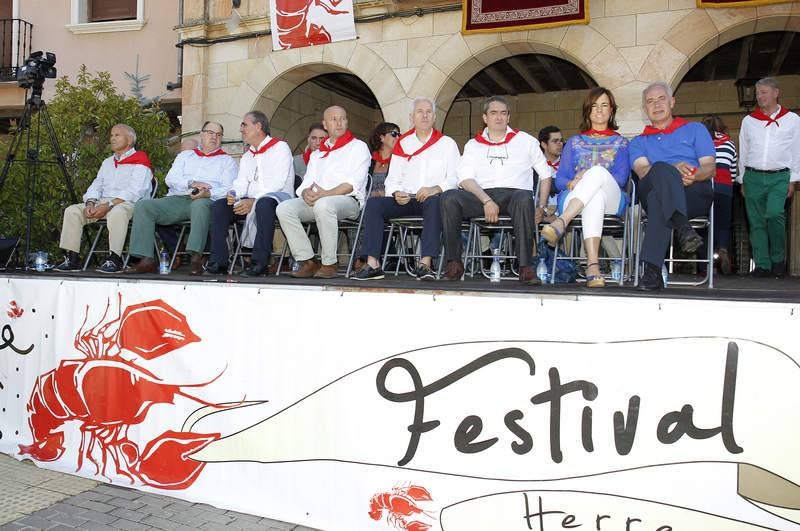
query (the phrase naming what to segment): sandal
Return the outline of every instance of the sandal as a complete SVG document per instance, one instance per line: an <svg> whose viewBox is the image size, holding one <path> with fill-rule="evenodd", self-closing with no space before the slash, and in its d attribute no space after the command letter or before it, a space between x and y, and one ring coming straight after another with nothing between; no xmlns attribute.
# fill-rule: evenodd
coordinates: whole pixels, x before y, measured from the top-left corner
<svg viewBox="0 0 800 531"><path fill-rule="evenodd" d="M605 278L601 275L591 275L587 273L586 278L586 288L601 288L605 287ZM592 263L587 265L587 272L589 267L595 266L599 267L599 263Z"/></svg>
<svg viewBox="0 0 800 531"><path fill-rule="evenodd" d="M547 242L550 246L555 247L564 234L566 227L566 223L561 217L557 217L553 222L542 228L541 235ZM561 223L561 229L559 230L555 225L556 221Z"/></svg>

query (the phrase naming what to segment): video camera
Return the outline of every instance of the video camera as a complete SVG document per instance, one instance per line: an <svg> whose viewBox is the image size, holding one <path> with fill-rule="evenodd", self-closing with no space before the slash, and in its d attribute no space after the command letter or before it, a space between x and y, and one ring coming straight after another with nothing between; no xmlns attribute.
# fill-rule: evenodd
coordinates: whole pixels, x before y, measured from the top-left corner
<svg viewBox="0 0 800 531"><path fill-rule="evenodd" d="M19 87L26 89L30 88L41 89L46 78L56 78L56 69L54 66L56 62L56 55L51 52L36 51L32 53L25 61L23 66L19 67L17 74L17 82Z"/></svg>

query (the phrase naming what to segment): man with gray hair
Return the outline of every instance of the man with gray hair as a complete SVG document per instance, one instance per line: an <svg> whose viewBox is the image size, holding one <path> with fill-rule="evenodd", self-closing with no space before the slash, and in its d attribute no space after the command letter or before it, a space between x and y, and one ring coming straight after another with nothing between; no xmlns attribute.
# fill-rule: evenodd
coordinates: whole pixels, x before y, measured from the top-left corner
<svg viewBox="0 0 800 531"><path fill-rule="evenodd" d="M638 288L645 290L655 290L664 288L661 272L673 229L677 233L681 249L686 254L694 253L702 244L702 239L690 225L689 219L708 214L714 196L710 180L715 174L716 151L708 130L700 122L689 122L672 114L675 101L670 86L663 82L654 82L643 90L643 105L651 124L629 144L630 165L639 177L639 197L648 217L641 248L642 273Z"/></svg>
<svg viewBox="0 0 800 531"><path fill-rule="evenodd" d="M116 273L122 270L122 251L127 235L129 221L133 215L134 205L138 200L148 197L151 193L153 176L151 163L146 153L135 149L136 134L132 127L125 124L116 124L111 128L110 142L113 155L103 161L95 178L83 196L84 203L69 206L65 211L61 230L60 247L67 251L64 261L53 269L59 272L81 271L82 267L79 254L83 229L85 225L102 219L106 219L109 238L109 259L96 270L103 273Z"/></svg>
<svg viewBox="0 0 800 531"><path fill-rule="evenodd" d="M784 204L792 196L794 183L800 179L800 117L779 104L780 89L774 78L762 78L755 86L758 109L743 119L739 137L739 170L737 180L741 183L749 222L750 239L755 268L751 275L757 277L773 276L779 278L785 274L785 253L786 245Z"/></svg>
<svg viewBox="0 0 800 531"><path fill-rule="evenodd" d="M367 256L367 263L353 278L357 280L383 279L384 274L379 263L385 219L404 216L423 216L421 259L415 271L417 280L433 280L432 259L439 256L441 241L440 193L455 187L460 152L454 140L434 128L436 118L434 101L426 97L417 97L412 103L410 119L414 127L399 137L394 147L391 164L385 183L385 197L373 197L367 202L364 217L364 243L361 252Z"/></svg>

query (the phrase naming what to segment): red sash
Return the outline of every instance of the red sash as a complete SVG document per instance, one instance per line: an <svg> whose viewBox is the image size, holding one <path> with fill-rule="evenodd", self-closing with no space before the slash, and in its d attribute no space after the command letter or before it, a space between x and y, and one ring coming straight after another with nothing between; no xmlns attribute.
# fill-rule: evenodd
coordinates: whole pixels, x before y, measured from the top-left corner
<svg viewBox="0 0 800 531"><path fill-rule="evenodd" d="M330 137L325 138L320 145L319 150L324 153L321 158L325 158L332 152L343 147L353 140L355 139L351 132L347 130L344 135L337 139L332 147L327 147L327 142Z"/></svg>
<svg viewBox="0 0 800 531"><path fill-rule="evenodd" d="M580 134L589 136L593 135L600 136L619 136L619 133L613 130L609 129L599 130L591 129Z"/></svg>
<svg viewBox="0 0 800 531"><path fill-rule="evenodd" d="M479 131L474 138L477 142L486 145L503 145L509 142L515 137L519 130L512 129L510 133L509 131L503 141L494 142L487 139L482 135L482 131Z"/></svg>
<svg viewBox="0 0 800 531"><path fill-rule="evenodd" d="M434 128L427 142L414 152L408 155L404 150L401 144L402 140L412 134L415 134L415 129L411 129L399 137L394 147L393 154L410 160L430 147L443 137L442 133Z"/></svg>
<svg viewBox="0 0 800 531"><path fill-rule="evenodd" d="M723 133L715 132L714 131L713 138L713 142L716 148L717 147L718 147L731 139L732 138L728 135Z"/></svg>
<svg viewBox="0 0 800 531"><path fill-rule="evenodd" d="M387 165L389 162L392 156L391 152L388 157L384 158L382 158L379 151L374 151L371 158L378 163L383 165Z"/></svg>
<svg viewBox="0 0 800 531"><path fill-rule="evenodd" d="M275 138L271 138L267 143L257 150L254 150L251 146L248 151L254 156L265 153L269 149L282 140Z"/></svg>
<svg viewBox="0 0 800 531"><path fill-rule="evenodd" d="M776 117L774 119L768 115L764 113L760 108L750 114L750 116L758 120L766 122L765 127L767 127L773 123L775 123L777 127L780 127L778 120L785 115L788 114L789 110L781 106Z"/></svg>
<svg viewBox="0 0 800 531"><path fill-rule="evenodd" d="M308 165L312 151L308 148L306 148L304 152L302 154L303 160L306 165Z"/></svg>
<svg viewBox="0 0 800 531"><path fill-rule="evenodd" d="M120 165L129 164L140 164L145 166L152 170L152 165L150 160L147 154L143 151L135 151L134 153L127 157L123 159L119 160L114 159L115 168Z"/></svg>
<svg viewBox="0 0 800 531"><path fill-rule="evenodd" d="M558 170L560 163L560 159L555 162L552 162L548 160L546 160L548 166L549 166L555 170L556 171Z"/></svg>
<svg viewBox="0 0 800 531"><path fill-rule="evenodd" d="M646 126L641 134L642 136L646 136L658 134L670 134L679 128L687 124L689 122L684 119L679 117L674 117L668 126L663 129L656 128L650 125Z"/></svg>
<svg viewBox="0 0 800 531"><path fill-rule="evenodd" d="M212 157L222 155L226 155L227 153L223 150L220 148L213 152L207 154L203 152L199 149L195 147L194 151L198 156L203 157Z"/></svg>

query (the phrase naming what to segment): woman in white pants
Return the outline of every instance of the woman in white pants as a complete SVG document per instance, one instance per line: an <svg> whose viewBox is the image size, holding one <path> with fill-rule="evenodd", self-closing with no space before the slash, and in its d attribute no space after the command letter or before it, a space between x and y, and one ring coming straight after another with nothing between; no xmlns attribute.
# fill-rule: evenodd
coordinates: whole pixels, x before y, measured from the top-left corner
<svg viewBox="0 0 800 531"><path fill-rule="evenodd" d="M558 202L559 217L542 229L542 235L549 244L555 246L563 235L570 222L580 213L587 261L586 286L592 288L604 287L605 283L598 263L603 217L608 214L622 214L626 205L627 199L623 191L628 182L630 171L627 140L616 132L615 115L617 108L613 94L603 86L591 90L583 104L581 129L582 133L569 139L564 148L554 184L559 193Z"/></svg>

